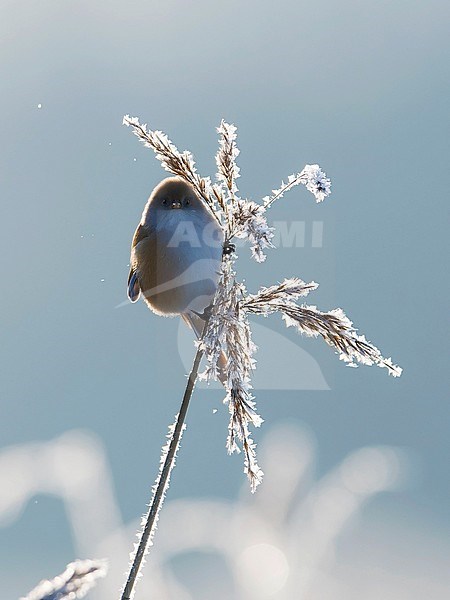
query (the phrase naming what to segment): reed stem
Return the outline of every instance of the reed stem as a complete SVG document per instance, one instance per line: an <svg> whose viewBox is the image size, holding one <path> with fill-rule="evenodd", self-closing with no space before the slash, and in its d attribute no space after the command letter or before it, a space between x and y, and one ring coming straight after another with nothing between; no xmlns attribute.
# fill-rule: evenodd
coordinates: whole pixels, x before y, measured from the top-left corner
<svg viewBox="0 0 450 600"><path fill-rule="evenodd" d="M175 462L176 453L182 432L186 416L190 401L197 378L199 366L203 355L203 350L199 344L194 360L193 364L184 393L182 402L163 467L157 485L140 539L138 547L120 600L131 600L143 559L146 553L148 543L151 538L155 528L159 509L164 498L164 494Z"/></svg>

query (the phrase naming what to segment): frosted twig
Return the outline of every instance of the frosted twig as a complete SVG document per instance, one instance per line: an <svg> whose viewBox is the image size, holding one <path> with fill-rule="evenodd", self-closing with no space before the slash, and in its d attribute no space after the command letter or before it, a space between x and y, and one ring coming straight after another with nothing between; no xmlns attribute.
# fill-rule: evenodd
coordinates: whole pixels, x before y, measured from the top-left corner
<svg viewBox="0 0 450 600"><path fill-rule="evenodd" d="M234 216L236 203L238 199L236 195L238 189L235 181L240 177L240 170L236 163L236 159L240 152L236 144L236 127L222 120L220 126L216 129L220 135L219 140L219 149L216 155L216 163L218 170L216 177L222 189L222 193L217 196L218 203L223 211L225 218L227 239L231 239L234 226Z"/></svg>
<svg viewBox="0 0 450 600"><path fill-rule="evenodd" d="M303 297L318 288L318 284L314 282L306 283L299 278L290 278L285 280L280 284L268 287L263 287L255 294L251 295L247 295L243 303L243 307L250 311L253 307L252 313L263 314L270 312L270 307L275 306L280 302L287 299L294 300L300 297Z"/></svg>
<svg viewBox="0 0 450 600"><path fill-rule="evenodd" d="M263 204L265 208L269 208L274 201L281 198L284 194L295 186L301 184L305 185L308 190L315 196L317 202L323 201L325 197L331 193L331 181L326 176L317 163L313 165L306 165L300 173L289 175L287 184L283 180L279 189L272 190L272 195L263 198Z"/></svg>
<svg viewBox="0 0 450 600"><path fill-rule="evenodd" d="M77 560L68 564L64 572L60 575L51 580L43 580L25 597L21 600L74 600L83 598L87 593L96 583L97 579L105 576L107 571L107 562L104 560Z"/></svg>
<svg viewBox="0 0 450 600"><path fill-rule="evenodd" d="M219 144L219 150L216 156L216 163L218 168L217 179L225 185L230 195L232 201L238 189L236 183L236 179L240 177L240 170L236 163L236 159L240 152L236 145L236 127L222 120L220 126L216 129L220 135Z"/></svg>
<svg viewBox="0 0 450 600"><path fill-rule="evenodd" d="M238 238L247 238L251 245L252 256L258 262L263 262L266 258L264 252L265 248L274 248L272 241L274 234L274 228L268 226L264 207L252 201L239 199L235 204L230 239L234 236Z"/></svg>
<svg viewBox="0 0 450 600"><path fill-rule="evenodd" d="M212 212L222 228L223 227L224 217L222 213L222 208L217 204L218 197L221 198L220 189L214 188L211 184L210 178L203 178L197 173L193 156L188 150L180 153L176 147L163 132L157 131L147 130L147 124L140 124L138 118L125 115L123 119L123 124L127 126L131 126L135 135L142 141L145 146L153 149L163 168L167 171L182 178L191 184Z"/></svg>
<svg viewBox="0 0 450 600"><path fill-rule="evenodd" d="M209 381L218 377L220 356L226 356L226 378L223 382L227 392L224 402L228 404L230 417L226 447L229 453L240 452L238 441L240 441L244 452L244 471L248 476L253 492L262 480L262 472L257 463L255 450L256 446L250 436L249 425L259 427L263 421L257 413L253 395L251 393L251 374L255 366L253 355L256 349L251 337L250 326L245 314L240 307L246 292L245 287L236 281L233 266L233 257L227 257L222 263L216 295L201 344L207 358L205 371L199 376Z"/></svg>
<svg viewBox="0 0 450 600"><path fill-rule="evenodd" d="M277 311L282 313L284 321L288 327L293 326L301 333L311 337L321 336L325 342L336 350L342 360L346 362L351 366L357 366L356 362L367 365L375 365L386 368L390 374L397 378L402 372L401 368L393 364L390 358L385 359L377 347L367 340L364 335L358 335L357 331L342 309L338 308L327 312L321 312L314 306L309 306L304 304L300 306L281 297L264 302L255 301L254 295L243 302L242 308L256 314L261 314L265 315Z"/></svg>
<svg viewBox="0 0 450 600"><path fill-rule="evenodd" d="M185 390L179 413L174 424L170 426L168 436L168 443L163 446L160 459L160 471L152 489L153 493L149 510L142 520L142 530L138 535L140 539L131 557L132 562L128 577L121 596L121 600L130 600L134 597L135 587L145 561L145 557L147 553L156 529L160 511L170 480L171 471L175 465L176 457L182 434L185 428L185 419L196 380L203 352L200 345L197 350Z"/></svg>

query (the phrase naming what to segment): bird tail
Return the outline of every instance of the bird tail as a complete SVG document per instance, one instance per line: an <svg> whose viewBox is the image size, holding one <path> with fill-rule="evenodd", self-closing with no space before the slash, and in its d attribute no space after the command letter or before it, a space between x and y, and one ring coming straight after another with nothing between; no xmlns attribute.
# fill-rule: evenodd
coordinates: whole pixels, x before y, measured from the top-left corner
<svg viewBox="0 0 450 600"><path fill-rule="evenodd" d="M196 314L191 312L181 314L182 317L186 324L195 332L197 339L200 339L202 335L205 322L203 318ZM224 387L226 387L227 376L226 375L227 360L226 356L223 351L219 357L218 364L218 378Z"/></svg>

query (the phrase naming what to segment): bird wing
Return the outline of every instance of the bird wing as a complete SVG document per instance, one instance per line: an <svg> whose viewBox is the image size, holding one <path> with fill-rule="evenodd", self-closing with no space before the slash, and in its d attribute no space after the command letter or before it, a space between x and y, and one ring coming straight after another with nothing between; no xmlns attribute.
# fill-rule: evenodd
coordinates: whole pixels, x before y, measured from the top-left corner
<svg viewBox="0 0 450 600"><path fill-rule="evenodd" d="M137 228L133 237L131 248L131 252L132 254L130 272L129 272L127 288L127 295L131 302L136 302L139 298L141 289L138 277L135 268L133 264L133 252L135 248L138 244L149 236L147 229L140 223Z"/></svg>
<svg viewBox="0 0 450 600"><path fill-rule="evenodd" d="M127 294L130 301L134 303L139 299L140 293L140 285L138 280L137 275L133 269L131 268L129 273L128 280Z"/></svg>

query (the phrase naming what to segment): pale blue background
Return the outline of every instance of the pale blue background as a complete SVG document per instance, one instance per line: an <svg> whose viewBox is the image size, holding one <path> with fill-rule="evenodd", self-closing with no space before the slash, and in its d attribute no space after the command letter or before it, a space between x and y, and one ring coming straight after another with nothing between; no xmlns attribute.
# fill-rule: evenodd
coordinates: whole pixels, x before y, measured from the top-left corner
<svg viewBox="0 0 450 600"><path fill-rule="evenodd" d="M319 472L325 472L354 448L372 444L390 444L411 449L417 472L407 490L378 500L371 508L416 524L432 536L443 536L449 527L448 289L449 41L449 3L441 0L373 2L319 0L312 2L238 2L71 1L1 2L0 103L1 267L2 311L0 444L6 446L50 438L77 426L96 432L105 443L123 516L126 522L142 513L167 424L172 420L185 379L177 350L177 322L155 318L142 304L116 309L124 301L130 240L149 191L164 174L154 158L121 123L124 113L136 114L152 127L164 130L180 148L193 150L201 173L214 175L215 129L222 117L238 125L242 193L257 200L306 163L319 162L333 181L333 195L318 207L306 190L297 188L272 209L271 218L305 220L307 233L313 220L324 221L324 247L273 250L262 267L250 262L244 250L238 268L251 289L294 274L322 285L309 301L323 309L342 306L364 333L405 369L400 381L375 368L346 369L323 343L287 335L317 359L331 391L258 391L258 403L266 431L282 419L306 422L318 439ZM16 521L0 530L1 597L15 599L43 576L58 572L75 555L60 502L43 495ZM227 416L218 391L196 392L187 430L170 497L235 495L242 481L241 458L229 459L224 450ZM264 324L281 332L284 326L275 318Z"/></svg>

